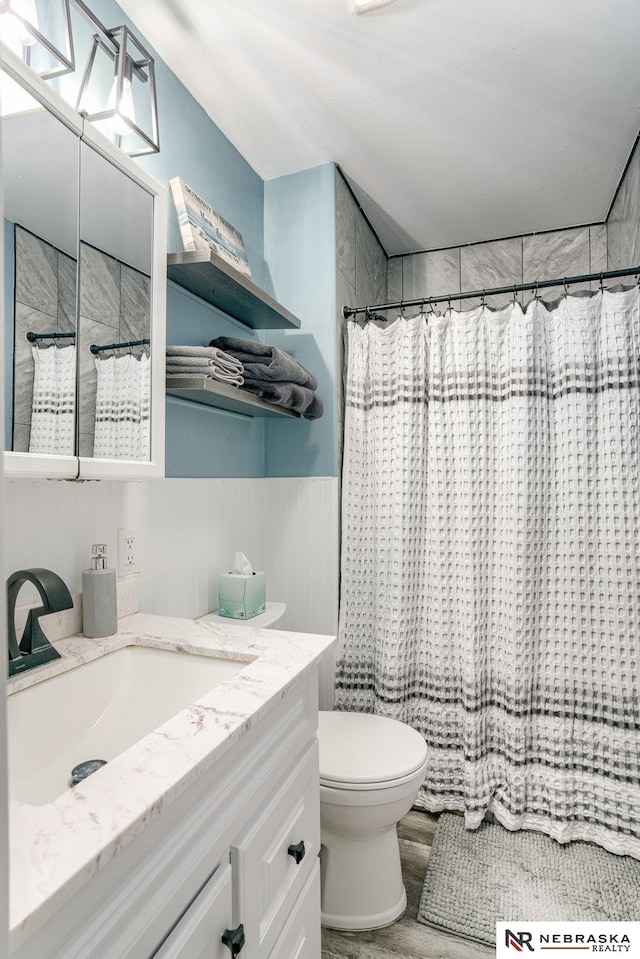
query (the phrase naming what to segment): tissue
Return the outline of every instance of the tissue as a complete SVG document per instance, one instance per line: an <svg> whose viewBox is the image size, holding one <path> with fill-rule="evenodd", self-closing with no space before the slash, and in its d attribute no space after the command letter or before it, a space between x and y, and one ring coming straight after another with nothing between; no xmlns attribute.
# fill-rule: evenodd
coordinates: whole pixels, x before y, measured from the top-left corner
<svg viewBox="0 0 640 959"><path fill-rule="evenodd" d="M251 563L242 551L236 551L235 556L234 565L231 574L234 575L245 575L249 576L253 574Z"/></svg>
<svg viewBox="0 0 640 959"><path fill-rule="evenodd" d="M223 574L219 577L218 590L219 607L218 612L221 617L237 619L249 619L258 615L266 610L266 593L265 572L253 572L251 563L243 552L236 550L233 568L229 573Z"/></svg>

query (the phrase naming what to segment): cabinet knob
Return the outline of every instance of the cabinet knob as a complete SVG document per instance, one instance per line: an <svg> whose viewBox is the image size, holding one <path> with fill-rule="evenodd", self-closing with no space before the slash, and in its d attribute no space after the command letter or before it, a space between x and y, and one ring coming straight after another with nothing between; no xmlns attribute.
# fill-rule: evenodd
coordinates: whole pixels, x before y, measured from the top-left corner
<svg viewBox="0 0 640 959"><path fill-rule="evenodd" d="M245 943L244 927L241 923L237 928L232 930L228 929L225 930L221 938L222 943L228 947L231 953L232 959L236 958L242 949Z"/></svg>
<svg viewBox="0 0 640 959"><path fill-rule="evenodd" d="M299 843L289 845L287 852L291 857L292 855L297 865L301 862L305 855L306 850L305 849L304 841L300 841Z"/></svg>

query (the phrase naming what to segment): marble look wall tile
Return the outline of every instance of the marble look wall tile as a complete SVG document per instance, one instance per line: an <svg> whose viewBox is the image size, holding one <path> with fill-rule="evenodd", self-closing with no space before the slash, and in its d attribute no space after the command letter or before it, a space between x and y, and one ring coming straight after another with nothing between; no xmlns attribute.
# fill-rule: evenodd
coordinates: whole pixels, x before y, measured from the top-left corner
<svg viewBox="0 0 640 959"><path fill-rule="evenodd" d="M416 254L403 257L403 299L407 299L454 294L461 291L460 258L460 248L450 249Z"/></svg>
<svg viewBox="0 0 640 959"><path fill-rule="evenodd" d="M15 305L14 348L14 394L13 398L14 420L30 429L31 420L34 374L34 363L32 349L32 345L26 338L27 330L36 333L51 333L56 324L51 316L18 302Z"/></svg>
<svg viewBox="0 0 640 959"><path fill-rule="evenodd" d="M336 170L336 222L337 264L338 269L355 288L356 254L356 216L359 215L357 208L352 196L341 175Z"/></svg>
<svg viewBox="0 0 640 959"><path fill-rule="evenodd" d="M590 242L589 227L558 231L523 237L523 281L528 282L543 279L581 274L589 272L590 262Z"/></svg>
<svg viewBox="0 0 640 959"><path fill-rule="evenodd" d="M149 277L123 264L120 273L121 282L120 301L120 323L118 340L122 342L150 337L151 290Z"/></svg>
<svg viewBox="0 0 640 959"><path fill-rule="evenodd" d="M584 227L523 237L523 282L529 282L590 273L590 235L588 227ZM541 290L542 298L546 301L551 301L563 294L564 290L562 285Z"/></svg>
<svg viewBox="0 0 640 959"><path fill-rule="evenodd" d="M344 410L344 399L346 387L347 341L348 321L344 318L342 310L344 305L354 305L356 296L354 287L342 273L338 270L337 275L337 324L338 328L337 347L337 358L339 375L338 380L338 427L339 447L338 454L340 462L342 455Z"/></svg>
<svg viewBox="0 0 640 959"><path fill-rule="evenodd" d="M58 309L58 292L57 253L54 248L29 232L17 227L15 241L16 272L15 281L15 300L57 319Z"/></svg>
<svg viewBox="0 0 640 959"><path fill-rule="evenodd" d="M94 441L94 432L89 433L83 432L79 432L79 451L78 455L82 457L93 457Z"/></svg>
<svg viewBox="0 0 640 959"><path fill-rule="evenodd" d="M58 286L58 332L74 332L76 328L76 294L77 264L74 259L59 251L57 264Z"/></svg>
<svg viewBox="0 0 640 959"><path fill-rule="evenodd" d="M616 208L607 222L607 269L612 270L620 267L621 259L621 249L622 245L621 230L621 222L618 216L618 211Z"/></svg>
<svg viewBox="0 0 640 959"><path fill-rule="evenodd" d="M640 149L636 148L633 159L629 167L626 178L628 184L624 196L624 202L621 212L621 259L620 268L639 265L640 261Z"/></svg>
<svg viewBox="0 0 640 959"><path fill-rule="evenodd" d="M363 216L359 215L356 220L356 280L355 285L357 305L363 306L387 301L387 258L385 253Z"/></svg>
<svg viewBox="0 0 640 959"><path fill-rule="evenodd" d="M387 294L390 302L395 302L401 300L403 296L403 263L405 258L400 256L388 259L387 278Z"/></svg>
<svg viewBox="0 0 640 959"><path fill-rule="evenodd" d="M26 424L14 422L13 427L13 439L11 449L15 452L29 452L30 434L30 424Z"/></svg>
<svg viewBox="0 0 640 959"><path fill-rule="evenodd" d="M608 221L608 269L619 269L637 265L640 257L640 149L637 145L617 196Z"/></svg>
<svg viewBox="0 0 640 959"><path fill-rule="evenodd" d="M608 269L607 264L607 228L605 224L602 224L589 227L590 237L590 272L605 271Z"/></svg>
<svg viewBox="0 0 640 959"><path fill-rule="evenodd" d="M120 265L117 260L98 250L84 243L81 245L80 260L80 315L119 330L120 321Z"/></svg>
<svg viewBox="0 0 640 959"><path fill-rule="evenodd" d="M462 247L460 251L461 279L461 292L486 289L520 283L522 282L523 259L522 254L522 238L517 238L502 240Z"/></svg>

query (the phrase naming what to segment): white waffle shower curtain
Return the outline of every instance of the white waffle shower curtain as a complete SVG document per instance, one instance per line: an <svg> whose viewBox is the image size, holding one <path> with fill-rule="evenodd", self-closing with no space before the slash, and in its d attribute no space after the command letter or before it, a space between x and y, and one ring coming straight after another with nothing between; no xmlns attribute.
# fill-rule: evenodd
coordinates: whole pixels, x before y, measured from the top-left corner
<svg viewBox="0 0 640 959"><path fill-rule="evenodd" d="M496 312L487 308L397 320L386 325L350 323L344 447L342 576L336 707L374 712L401 720L421 731L429 746L428 770L417 804L429 810L463 809L468 827L476 827L488 809L508 828L535 828L561 841L592 840L615 852L640 857L640 476L640 329L638 288L562 299L554 310L533 299L524 313L518 303Z"/></svg>
<svg viewBox="0 0 640 959"><path fill-rule="evenodd" d="M101 458L136 460L148 460L150 455L150 359L144 352L140 357L127 353L122 355L97 358L95 362L97 374L94 449L94 457Z"/></svg>
<svg viewBox="0 0 640 959"><path fill-rule="evenodd" d="M46 348L31 347L34 364L34 374L29 452L71 456L75 455L75 404L76 382L76 346L61 347L54 345Z"/></svg>

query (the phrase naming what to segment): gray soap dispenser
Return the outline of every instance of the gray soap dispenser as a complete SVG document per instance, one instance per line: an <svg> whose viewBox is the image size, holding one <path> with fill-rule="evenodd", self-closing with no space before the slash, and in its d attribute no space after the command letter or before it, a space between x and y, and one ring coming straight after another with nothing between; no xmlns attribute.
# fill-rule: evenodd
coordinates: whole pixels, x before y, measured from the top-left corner
<svg viewBox="0 0 640 959"><path fill-rule="evenodd" d="M91 568L82 572L83 633L86 637L95 638L110 636L117 632L117 605L116 572L114 568L107 568L106 544L93 544L92 550Z"/></svg>

